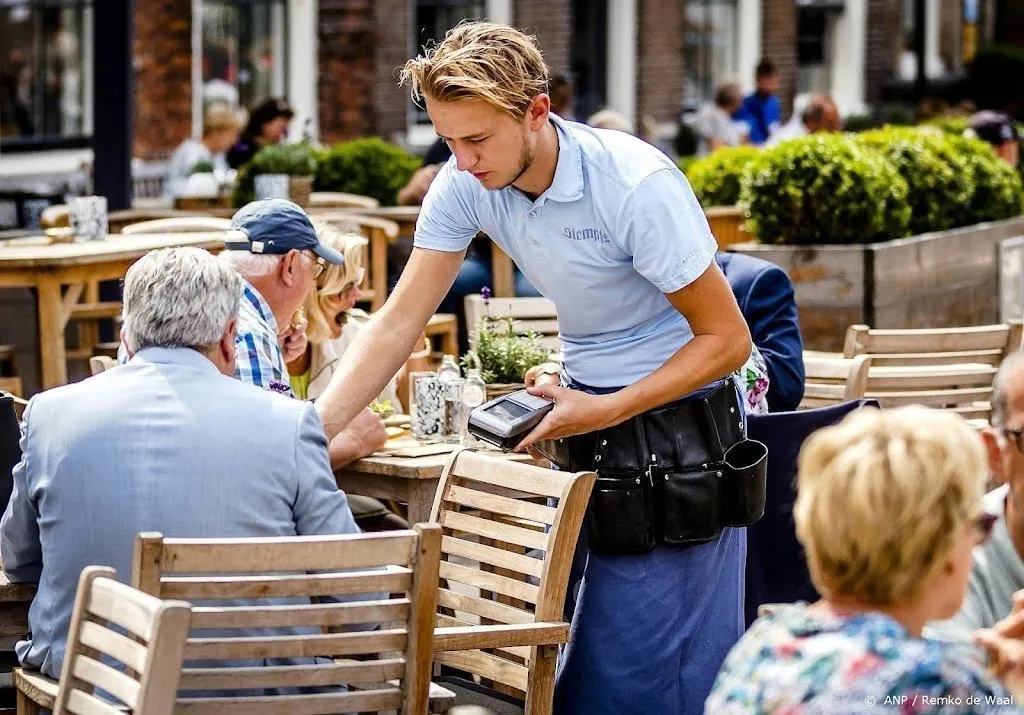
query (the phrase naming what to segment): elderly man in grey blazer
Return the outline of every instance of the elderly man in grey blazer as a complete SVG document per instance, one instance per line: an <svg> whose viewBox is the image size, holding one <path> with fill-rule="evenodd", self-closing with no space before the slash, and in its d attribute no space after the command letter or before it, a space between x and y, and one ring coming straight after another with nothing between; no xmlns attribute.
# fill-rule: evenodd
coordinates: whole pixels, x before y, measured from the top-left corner
<svg viewBox="0 0 1024 715"><path fill-rule="evenodd" d="M130 578L134 536L140 531L158 531L173 537L251 537L358 533L344 493L338 490L329 463L325 433L312 405L235 380L234 334L241 292L240 278L231 266L200 249L182 248L151 252L129 269L124 286L124 337L135 353L130 362L93 378L36 395L26 410L21 444L24 458L14 471L14 493L0 524L0 552L4 571L12 582L38 582L39 589L28 616L32 636L16 645L21 663L54 678L59 677L78 578L82 568L93 563L114 567L122 581Z"/></svg>

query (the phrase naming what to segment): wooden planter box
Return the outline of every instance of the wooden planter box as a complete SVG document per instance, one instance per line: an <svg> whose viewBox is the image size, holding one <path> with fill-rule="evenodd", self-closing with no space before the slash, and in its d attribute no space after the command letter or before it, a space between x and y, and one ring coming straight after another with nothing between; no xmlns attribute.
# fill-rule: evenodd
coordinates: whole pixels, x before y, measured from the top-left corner
<svg viewBox="0 0 1024 715"><path fill-rule="evenodd" d="M991 324L999 321L998 249L999 241L1024 234L1024 216L1008 220L982 224L879 243L853 246L779 246L748 243L730 246L731 251L758 257L781 266L793 280L806 350L842 351L846 327L860 322L876 328L936 328Z"/></svg>
<svg viewBox="0 0 1024 715"><path fill-rule="evenodd" d="M707 218L712 232L716 239L720 250L727 250L731 245L753 241L753 236L744 230L743 225L746 219L739 207L733 206L723 206L721 207L712 207L705 210L705 214Z"/></svg>

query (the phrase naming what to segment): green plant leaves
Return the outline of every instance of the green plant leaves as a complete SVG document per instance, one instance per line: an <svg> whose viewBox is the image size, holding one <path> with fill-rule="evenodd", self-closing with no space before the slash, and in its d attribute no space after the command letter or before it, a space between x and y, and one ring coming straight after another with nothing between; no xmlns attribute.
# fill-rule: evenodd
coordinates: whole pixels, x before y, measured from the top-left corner
<svg viewBox="0 0 1024 715"><path fill-rule="evenodd" d="M495 319L483 316L477 327L475 347L462 358L462 364L465 369L476 368L480 370L482 379L487 383L521 383L528 369L548 361L550 351L543 346L538 335L533 332L522 333L515 330L513 318Z"/></svg>
<svg viewBox="0 0 1024 715"><path fill-rule="evenodd" d="M352 193L375 198L383 205L394 205L398 191L405 186L421 163L421 159L410 154L400 147L389 143L378 137L351 140L337 144L320 153L318 157L318 168L315 185L316 190Z"/></svg>
<svg viewBox="0 0 1024 715"><path fill-rule="evenodd" d="M684 171L691 186L704 208L715 206L732 206L737 203L740 191L740 179L748 164L759 154L759 150L753 147L740 146L720 149L702 158L688 164Z"/></svg>

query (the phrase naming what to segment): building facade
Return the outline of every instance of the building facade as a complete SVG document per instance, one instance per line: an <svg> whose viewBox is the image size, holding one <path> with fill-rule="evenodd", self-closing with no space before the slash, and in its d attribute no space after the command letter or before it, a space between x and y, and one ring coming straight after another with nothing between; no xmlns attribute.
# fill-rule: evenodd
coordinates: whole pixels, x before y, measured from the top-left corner
<svg viewBox="0 0 1024 715"><path fill-rule="evenodd" d="M462 20L485 18L512 24L535 34L554 72L570 74L576 86L575 117L583 119L600 108L611 107L635 122L670 127L683 110L710 100L717 83L736 78L749 92L758 60L771 57L781 72L781 94L788 108L798 93L831 93L844 115L861 113L882 99L886 85L917 73L912 49L914 0L134 0L135 156L143 160L165 158L183 138L199 134L204 103L223 100L244 107L269 96L286 97L296 112L292 135L307 134L327 142L375 133L416 148L433 139L428 120L398 84L398 68L412 54ZM86 161L93 118L91 54L93 0L13 0L0 6L0 175L38 170L40 156L55 174ZM926 70L933 79L958 72L980 38L1024 44L1024 3L1014 0L927 0Z"/></svg>

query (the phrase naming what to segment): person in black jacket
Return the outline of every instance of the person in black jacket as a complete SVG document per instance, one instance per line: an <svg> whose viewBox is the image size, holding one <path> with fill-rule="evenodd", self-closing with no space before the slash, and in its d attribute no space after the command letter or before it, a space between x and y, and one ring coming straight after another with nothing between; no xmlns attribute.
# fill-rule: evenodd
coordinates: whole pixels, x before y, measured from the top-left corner
<svg viewBox="0 0 1024 715"><path fill-rule="evenodd" d="M286 138L289 124L294 115L293 111L284 99L268 99L252 109L247 124L237 142L227 153L227 160L230 168L237 169L249 162L259 150L267 146L278 144Z"/></svg>
<svg viewBox="0 0 1024 715"><path fill-rule="evenodd" d="M783 270L770 262L743 254L718 252L715 258L731 287L748 326L753 341L765 360L769 372L768 407L771 412L796 410L804 394L805 373L802 354L803 346L792 282Z"/></svg>

